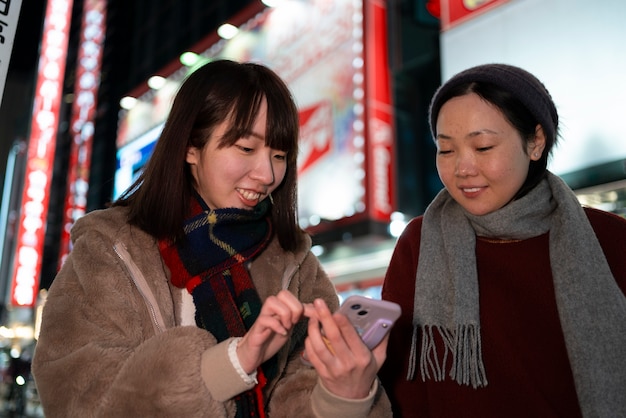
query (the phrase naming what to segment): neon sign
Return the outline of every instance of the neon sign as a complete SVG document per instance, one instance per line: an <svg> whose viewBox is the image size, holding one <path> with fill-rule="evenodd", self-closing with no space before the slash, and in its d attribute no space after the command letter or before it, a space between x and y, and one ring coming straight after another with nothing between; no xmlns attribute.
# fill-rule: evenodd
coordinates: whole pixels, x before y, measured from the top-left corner
<svg viewBox="0 0 626 418"><path fill-rule="evenodd" d="M14 272L11 287L11 304L17 306L33 306L38 292L50 190L50 182L52 173L64 77L70 27L72 6L72 0L50 0L47 5L33 110L30 139L28 146L28 156L17 240Z"/></svg>
<svg viewBox="0 0 626 418"><path fill-rule="evenodd" d="M63 217L63 227L61 233L59 264L60 268L71 249L70 230L74 222L85 213L89 186L89 175L92 151L96 108L106 27L106 0L84 0L83 17L79 50L78 55L77 74L74 91L75 100L73 104L70 131L72 138L71 148L68 166L67 187Z"/></svg>

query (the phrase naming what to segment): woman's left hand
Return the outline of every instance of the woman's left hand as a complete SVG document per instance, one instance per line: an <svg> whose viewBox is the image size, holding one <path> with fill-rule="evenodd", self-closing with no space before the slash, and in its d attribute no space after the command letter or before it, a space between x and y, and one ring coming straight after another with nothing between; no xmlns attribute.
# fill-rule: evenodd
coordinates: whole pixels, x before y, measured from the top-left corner
<svg viewBox="0 0 626 418"><path fill-rule="evenodd" d="M323 300L317 299L314 304L305 306L305 316L309 317L308 335L305 341L305 351L307 359L317 371L325 388L337 396L353 399L361 399L367 397L379 370L386 358L388 336L376 347L371 351L362 341L355 329L346 316L339 313L332 314Z"/></svg>
<svg viewBox="0 0 626 418"><path fill-rule="evenodd" d="M264 362L273 356L289 340L289 334L294 326L300 319L305 309L302 303L292 294L288 291L282 290L277 295L268 297L262 306L260 314L250 329L241 339L237 347L237 354L241 365L244 371L249 374Z"/></svg>

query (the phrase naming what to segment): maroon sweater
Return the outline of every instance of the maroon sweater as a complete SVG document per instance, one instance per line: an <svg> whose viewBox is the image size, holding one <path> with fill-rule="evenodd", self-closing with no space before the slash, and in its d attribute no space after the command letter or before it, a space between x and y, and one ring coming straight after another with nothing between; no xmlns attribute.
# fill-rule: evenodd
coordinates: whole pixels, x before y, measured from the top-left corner
<svg viewBox="0 0 626 418"><path fill-rule="evenodd" d="M429 381L423 383L418 367L414 380L406 381L411 342L414 290L421 235L422 217L418 217L409 224L397 244L387 272L381 298L399 303L403 313L391 332L387 359L380 372L380 377L394 408L394 417L478 417L482 418L497 417L580 417L581 415L556 305L548 248L548 233L526 240L510 242L478 238L476 247L483 359L488 381L487 387L477 389L460 385L448 378L442 382ZM621 291L626 294L626 220L616 215L589 208L585 209Z"/></svg>

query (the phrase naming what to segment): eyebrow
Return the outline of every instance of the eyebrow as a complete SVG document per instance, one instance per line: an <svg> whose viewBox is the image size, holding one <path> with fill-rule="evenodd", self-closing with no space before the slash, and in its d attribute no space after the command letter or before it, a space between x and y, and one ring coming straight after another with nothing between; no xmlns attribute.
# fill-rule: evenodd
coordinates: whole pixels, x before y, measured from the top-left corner
<svg viewBox="0 0 626 418"><path fill-rule="evenodd" d="M467 138L471 138L476 137L480 135L486 134L487 135L497 135L500 133L499 132L486 128L470 132L469 134L464 137ZM450 140L454 139L450 136L445 134L438 134L436 138L436 140Z"/></svg>
<svg viewBox="0 0 626 418"><path fill-rule="evenodd" d="M245 133L245 137L251 138L255 138L260 140L265 141L265 136L264 134L260 134L253 131L249 131Z"/></svg>

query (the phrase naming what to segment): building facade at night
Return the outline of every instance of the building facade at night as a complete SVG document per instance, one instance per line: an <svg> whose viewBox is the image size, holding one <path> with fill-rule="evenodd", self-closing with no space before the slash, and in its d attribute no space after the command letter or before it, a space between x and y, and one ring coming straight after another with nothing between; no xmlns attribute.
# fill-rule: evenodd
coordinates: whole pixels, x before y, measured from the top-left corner
<svg viewBox="0 0 626 418"><path fill-rule="evenodd" d="M440 83L465 67L484 62L506 62L528 68L548 84L562 117L562 141L550 166L576 190L581 202L624 215L626 211L626 147L619 122L624 112L626 59L621 52L626 30L618 19L626 14L626 4L618 0L604 1L601 7L581 0L283 0L271 5L260 0L134 0L29 0L0 2L1 44L6 73L0 113L0 168L4 173L2 185L0 291L0 340L33 342L40 292L48 288L70 248L68 235L73 221L88 211L103 208L128 187L147 160L167 113L169 103L181 80L200 63L217 58L263 62L284 78L293 92L300 110L301 138L299 161L299 216L302 226L311 232L321 261L343 296L356 292L377 298L395 240L397 226L422 213L441 187L434 164L434 149L427 118L429 100ZM217 30L227 22L240 30L233 38L221 37ZM134 107L121 107L123 97L133 97ZM542 29L529 34L527 21ZM12 52L7 38L15 28Z"/></svg>

